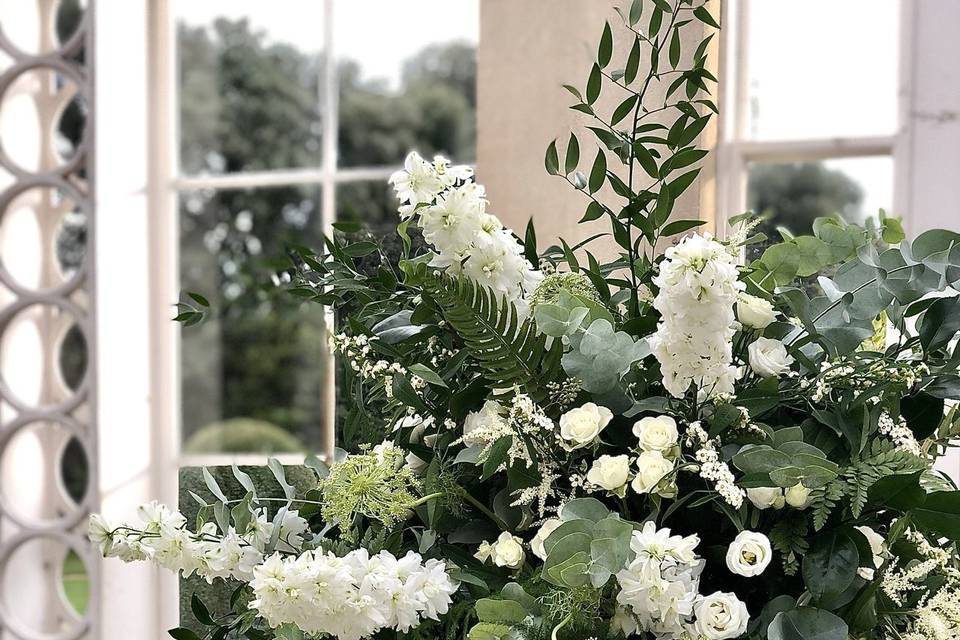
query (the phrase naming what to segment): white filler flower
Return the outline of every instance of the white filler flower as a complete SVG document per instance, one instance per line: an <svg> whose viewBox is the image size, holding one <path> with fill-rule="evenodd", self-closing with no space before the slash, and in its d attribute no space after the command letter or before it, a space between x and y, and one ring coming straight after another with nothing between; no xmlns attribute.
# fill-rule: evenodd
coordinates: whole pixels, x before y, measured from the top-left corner
<svg viewBox="0 0 960 640"><path fill-rule="evenodd" d="M733 573L741 576L750 577L758 576L765 570L772 560L772 551L770 542L766 535L751 531L741 531L729 546L726 555L726 563L729 570Z"/></svg>

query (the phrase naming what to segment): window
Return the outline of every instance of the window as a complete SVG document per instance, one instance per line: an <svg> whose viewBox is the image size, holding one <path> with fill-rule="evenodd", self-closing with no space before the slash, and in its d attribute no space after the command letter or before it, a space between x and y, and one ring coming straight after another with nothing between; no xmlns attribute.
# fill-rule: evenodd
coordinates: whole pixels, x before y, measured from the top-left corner
<svg viewBox="0 0 960 640"><path fill-rule="evenodd" d="M718 229L731 216L749 209L770 217L760 228L772 241L779 239L778 226L795 233L809 233L814 217L838 214L848 221L861 223L882 208L893 213L894 198L893 153L897 125L897 92L900 4L897 0L834 2L827 0L809 0L800 11L795 3L736 0L725 4L724 106L718 171L719 209ZM750 247L747 258L757 257L763 250L763 245Z"/></svg>
<svg viewBox="0 0 960 640"><path fill-rule="evenodd" d="M276 287L269 276L286 268L285 251L292 243L317 248L335 220L365 222L375 234L384 234L397 209L385 182L410 149L447 155L460 162L473 163L476 137L476 48L479 29L478 1L423 0L415 4L303 0L286 1L282 10L258 0L171 1L176 64L174 109L178 126L173 174L178 209L180 289L205 294L217 310L204 324L181 331L180 365L181 449L188 456L298 453L324 450L333 430L333 367L326 350L325 311L311 303L303 304Z"/></svg>

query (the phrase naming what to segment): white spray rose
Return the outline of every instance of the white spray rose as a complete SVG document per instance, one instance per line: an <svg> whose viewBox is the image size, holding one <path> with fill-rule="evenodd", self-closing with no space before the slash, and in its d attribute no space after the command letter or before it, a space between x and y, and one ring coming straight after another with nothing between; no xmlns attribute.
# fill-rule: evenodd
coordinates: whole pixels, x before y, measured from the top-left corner
<svg viewBox="0 0 960 640"><path fill-rule="evenodd" d="M770 563L772 558L772 551L770 541L764 534L750 531L741 531L729 546L726 555L726 563L728 568L732 573L747 577L759 576Z"/></svg>
<svg viewBox="0 0 960 640"><path fill-rule="evenodd" d="M779 340L761 337L749 345L748 350L750 366L760 376L766 378L782 375L788 371L794 360L787 352L785 345Z"/></svg>
<svg viewBox="0 0 960 640"><path fill-rule="evenodd" d="M736 308L738 318L743 325L755 329L764 329L776 320L777 314L772 304L765 299L745 293L741 292L738 297Z"/></svg>
<svg viewBox="0 0 960 640"><path fill-rule="evenodd" d="M546 552L544 546L546 540L562 523L561 519L553 518L545 521L530 542L530 546L532 551L535 556L542 560L546 560Z"/></svg>
<svg viewBox="0 0 960 640"><path fill-rule="evenodd" d="M802 485L802 482L797 484L785 490L785 500L788 505L797 509L803 510L809 506L811 502L810 496L811 490Z"/></svg>
<svg viewBox="0 0 960 640"><path fill-rule="evenodd" d="M635 423L632 430L634 435L638 438L640 448L645 451L665 451L678 442L678 432L675 420L669 416L662 415L654 417L645 417Z"/></svg>
<svg viewBox="0 0 960 640"><path fill-rule="evenodd" d="M567 442L570 449L577 449L590 444L609 423L612 419L613 415L609 409L591 402L578 408L572 409L563 414L559 421L561 437Z"/></svg>
<svg viewBox="0 0 960 640"><path fill-rule="evenodd" d="M621 495L629 477L630 462L628 455L611 456L602 454L593 464L586 476L587 480L593 485Z"/></svg>
<svg viewBox="0 0 960 640"><path fill-rule="evenodd" d="M674 464L657 451L643 451L637 459L638 472L631 484L632 489L639 494L651 493L665 476L673 470ZM669 489L663 489L655 493L667 495L673 492Z"/></svg>
<svg viewBox="0 0 960 640"><path fill-rule="evenodd" d="M491 551L491 556L495 565L502 567L507 567L513 569L519 568L523 563L525 559L525 553L523 548L521 539L507 532L503 532L492 546Z"/></svg>
<svg viewBox="0 0 960 640"><path fill-rule="evenodd" d="M868 581L873 581L875 574L875 570L881 567L883 563L885 550L885 539L875 531L869 527L860 525L855 527L867 540L871 549L873 567L860 567L857 572L859 576Z"/></svg>
<svg viewBox="0 0 960 640"><path fill-rule="evenodd" d="M749 621L749 614L744 603L738 599L734 593L716 592L701 599L694 608L695 620L693 628L698 635L707 640L724 640L738 637L744 633Z"/></svg>
<svg viewBox="0 0 960 640"><path fill-rule="evenodd" d="M784 507L785 503L784 493L782 489L777 487L758 487L745 489L748 498L757 509L764 510L771 507L775 509L780 509Z"/></svg>

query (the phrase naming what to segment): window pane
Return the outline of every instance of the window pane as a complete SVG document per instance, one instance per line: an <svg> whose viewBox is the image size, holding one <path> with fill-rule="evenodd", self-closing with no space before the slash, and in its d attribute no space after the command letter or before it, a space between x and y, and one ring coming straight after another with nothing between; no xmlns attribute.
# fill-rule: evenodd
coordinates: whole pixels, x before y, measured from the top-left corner
<svg viewBox="0 0 960 640"><path fill-rule="evenodd" d="M813 219L838 213L846 220L862 224L867 217L876 217L880 208L891 211L893 195L893 158L881 157L836 159L819 162L774 164L770 163L757 163L750 166L748 181L748 208L758 214L766 213L771 217L757 229L767 235L769 239L765 245L752 245L748 247L748 259L757 258L766 246L781 240L776 228L782 226L795 234L811 234Z"/></svg>
<svg viewBox="0 0 960 640"><path fill-rule="evenodd" d="M320 166L319 76L322 66L323 3L313 0L285 0L281 11L272 3L255 0L176 0L174 4L177 21L177 51L179 75L180 150L183 174L220 173Z"/></svg>
<svg viewBox="0 0 960 640"><path fill-rule="evenodd" d="M803 3L760 1L749 3L748 54L749 113L746 136L756 139L789 139L893 134L896 127L896 101L899 40L898 33L899 2L892 0L807 0Z"/></svg>
<svg viewBox="0 0 960 640"><path fill-rule="evenodd" d="M181 194L180 274L182 290L199 292L210 298L215 313L201 324L182 330L181 368L183 443L185 453L273 453L312 450L320 448L321 390L326 373L322 366L326 335L321 306L303 302L271 284L269 274L285 268L285 248L292 243L320 247L321 225L318 188L287 187L241 191L197 191Z"/></svg>
<svg viewBox="0 0 960 640"><path fill-rule="evenodd" d="M479 29L478 0L421 0L415 3L403 2L388 3L338 2L335 6L336 40L340 88L338 113L339 141L339 165L348 167L398 164L411 148L424 154L443 153L462 163L473 162L475 152L476 118L476 47ZM376 18L371 20L371 8L375 8Z"/></svg>

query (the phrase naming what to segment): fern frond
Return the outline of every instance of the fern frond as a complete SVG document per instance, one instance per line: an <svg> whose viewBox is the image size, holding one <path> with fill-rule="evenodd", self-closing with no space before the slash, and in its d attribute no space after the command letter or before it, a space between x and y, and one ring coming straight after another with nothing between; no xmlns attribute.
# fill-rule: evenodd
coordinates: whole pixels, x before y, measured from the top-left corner
<svg viewBox="0 0 960 640"><path fill-rule="evenodd" d="M869 456L860 460L853 462L843 473L851 503L851 511L854 517L860 517L867 501L870 488L882 477L890 475L909 473L926 469L927 465L924 460L908 452L894 448L890 445L875 445Z"/></svg>
<svg viewBox="0 0 960 640"><path fill-rule="evenodd" d="M521 320L514 304L491 289L466 278L455 278L445 274L435 274L427 277L423 285L424 293L437 304L450 327L460 336L466 348L484 371L485 378L495 390L508 392L516 386L540 405L548 399L547 383L558 378L562 348L560 341L555 341L547 348L547 336L539 333L532 318Z"/></svg>
<svg viewBox="0 0 960 640"><path fill-rule="evenodd" d="M814 530L818 531L822 529L839 501L844 495L846 491L846 483L840 479L835 479L824 486L812 491L811 495L814 526Z"/></svg>
<svg viewBox="0 0 960 640"><path fill-rule="evenodd" d="M785 575L794 575L800 566L798 557L804 555L809 549L809 542L807 538L809 531L806 515L801 512L794 512L779 520L771 529L769 538L772 546L783 555L783 567Z"/></svg>

